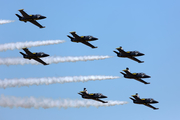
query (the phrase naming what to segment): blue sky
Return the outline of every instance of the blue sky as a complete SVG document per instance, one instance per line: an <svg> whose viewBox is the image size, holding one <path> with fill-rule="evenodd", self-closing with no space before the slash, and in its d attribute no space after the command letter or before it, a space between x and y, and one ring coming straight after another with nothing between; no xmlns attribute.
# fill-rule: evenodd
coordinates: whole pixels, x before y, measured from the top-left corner
<svg viewBox="0 0 180 120"><path fill-rule="evenodd" d="M128 104L120 106L106 107L94 108L96 107L82 108L76 108L60 109L56 108L46 109L42 109L6 108L0 107L0 119L5 120L16 119L21 120L44 119L42 120L57 119L71 120L74 119L101 119L105 120L112 119L122 119L127 120L136 119L145 120L159 119L168 120L170 119L179 120L179 109L180 105L178 101L180 98L178 94L180 82L178 78L179 70L178 71L180 58L179 55L180 19L179 14L180 10L179 6L180 2L177 0L153 0L149 1L137 0L121 1L115 0L109 1L93 0L89 1L79 0L71 0L61 1L55 0L47 1L33 0L29 1L25 0L7 0L0 3L0 19L7 20L15 20L15 22L7 24L0 25L0 44L12 42L34 41L41 40L53 40L57 39L66 40L66 42L61 44L45 46L35 47L30 48L31 51L37 52L42 51L53 56L74 56L97 55L109 55L115 57L103 60L82 62L52 64L48 66L38 65L25 65L7 66L1 65L0 70L1 75L0 79L13 78L48 77L90 75L110 75L123 77L119 79L99 81L93 81L82 83L71 83L47 85L14 88L0 89L0 93L9 96L28 97L32 96L37 97L44 97L56 99L59 98L82 99L77 93L85 87L90 93L99 92L109 97L105 100L113 100L128 101ZM140 64L125 58L117 58L113 50L121 45L126 50L138 50L146 55L138 58L146 62ZM19 21L15 14L20 14L18 10L23 8L28 14L41 14L48 18L37 21L47 28L41 29L28 22L26 23ZM92 35L100 39L91 43L98 47L96 50L79 43L72 43L68 37L70 31L75 31L80 35ZM143 72L151 76L151 79L144 79L152 84L146 85L133 80L125 79L119 72L128 67L133 72ZM146 98L150 97L160 102L154 105L160 109L156 111L142 105L133 104L129 97L135 93L139 93L140 97ZM0 52L0 57L21 57L19 52L23 50L11 50L4 52Z"/></svg>

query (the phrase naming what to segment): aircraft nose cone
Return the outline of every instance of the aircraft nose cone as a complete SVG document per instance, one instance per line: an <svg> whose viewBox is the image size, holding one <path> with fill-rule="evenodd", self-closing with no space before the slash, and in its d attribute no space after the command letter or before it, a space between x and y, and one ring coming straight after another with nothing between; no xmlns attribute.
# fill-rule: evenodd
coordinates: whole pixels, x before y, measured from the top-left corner
<svg viewBox="0 0 180 120"><path fill-rule="evenodd" d="M51 55L45 54L43 55L46 57Z"/></svg>
<svg viewBox="0 0 180 120"><path fill-rule="evenodd" d="M102 96L102 98L107 98L107 96Z"/></svg>
<svg viewBox="0 0 180 120"><path fill-rule="evenodd" d="M92 39L97 40L99 39L95 37Z"/></svg>
<svg viewBox="0 0 180 120"><path fill-rule="evenodd" d="M145 75L145 78L151 78L151 76Z"/></svg>
<svg viewBox="0 0 180 120"><path fill-rule="evenodd" d="M41 16L40 19L45 19L46 17L45 16Z"/></svg>
<svg viewBox="0 0 180 120"><path fill-rule="evenodd" d="M142 56L146 54L140 53L139 52L139 56Z"/></svg>
<svg viewBox="0 0 180 120"><path fill-rule="evenodd" d="M158 101L154 101L154 103L160 103Z"/></svg>

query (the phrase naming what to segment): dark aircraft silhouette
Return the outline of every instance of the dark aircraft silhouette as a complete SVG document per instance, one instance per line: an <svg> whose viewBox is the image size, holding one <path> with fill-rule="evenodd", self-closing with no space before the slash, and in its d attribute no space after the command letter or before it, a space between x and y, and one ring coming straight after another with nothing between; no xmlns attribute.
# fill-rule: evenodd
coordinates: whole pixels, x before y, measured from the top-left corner
<svg viewBox="0 0 180 120"><path fill-rule="evenodd" d="M78 42L76 43L80 42L92 48L98 48L94 46L87 41L92 41L97 40L99 39L92 36L79 36L75 33L77 32L72 31L74 32L69 32L74 36L72 37L68 35L67 35L71 40L73 42Z"/></svg>
<svg viewBox="0 0 180 120"><path fill-rule="evenodd" d="M138 63L142 63L145 61L141 61L134 57L138 56L142 56L145 54L138 52L140 51L129 51L125 52L122 47L118 47L120 48L116 48L119 52L119 53L116 51L112 51L116 53L118 57L126 57L138 62Z"/></svg>
<svg viewBox="0 0 180 120"><path fill-rule="evenodd" d="M150 76L149 76L144 73L131 73L129 70L129 68L126 68L126 70L122 70L126 73L121 72L119 73L123 74L125 78L134 79L145 84L150 84L150 83L143 80L140 78L150 78Z"/></svg>
<svg viewBox="0 0 180 120"><path fill-rule="evenodd" d="M44 61L39 58L44 57L50 56L49 55L42 52L35 53L31 53L27 48L23 48L23 50L27 53L25 54L21 52L20 52L23 56L25 59L29 59L29 60L33 59L43 64L44 65L50 65L44 62Z"/></svg>
<svg viewBox="0 0 180 120"><path fill-rule="evenodd" d="M104 103L109 103L106 101L101 100L98 98L107 98L107 96L102 95L104 94L98 93L94 93L88 94L87 90L86 89L85 87L84 90L85 91L80 91L80 93L77 93L83 97L81 98L87 99L91 99Z"/></svg>
<svg viewBox="0 0 180 120"><path fill-rule="evenodd" d="M47 18L46 17L38 14L34 15L29 15L25 12L23 10L25 9L20 9L19 11L21 12L22 16L21 16L17 14L15 14L19 19L21 21L27 22L28 21L32 23L40 28L44 28L46 27L41 25L35 20L39 20Z"/></svg>
<svg viewBox="0 0 180 120"><path fill-rule="evenodd" d="M139 98L138 93L135 94L137 95L132 95L132 97L136 98L134 99L130 97L131 100L133 100L133 103L138 104L142 104L146 106L154 109L155 110L159 109L160 108L156 108L153 106L149 104L159 103L160 102L153 100L155 99L150 98L146 98L140 99L140 96Z"/></svg>

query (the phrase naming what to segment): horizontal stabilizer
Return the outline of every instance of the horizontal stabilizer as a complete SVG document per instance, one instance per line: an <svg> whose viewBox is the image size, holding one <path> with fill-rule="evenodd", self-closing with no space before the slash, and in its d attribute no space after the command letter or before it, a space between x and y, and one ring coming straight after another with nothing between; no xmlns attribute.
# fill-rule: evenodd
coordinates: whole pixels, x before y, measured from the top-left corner
<svg viewBox="0 0 180 120"><path fill-rule="evenodd" d="M67 37L70 37L68 38L73 39L73 37L69 36L68 34Z"/></svg>
<svg viewBox="0 0 180 120"><path fill-rule="evenodd" d="M22 18L20 15L16 14L15 14L19 19Z"/></svg>
<svg viewBox="0 0 180 120"><path fill-rule="evenodd" d="M120 54L116 51L112 51L115 52L116 54Z"/></svg>
<svg viewBox="0 0 180 120"><path fill-rule="evenodd" d="M25 54L21 52L20 52L23 56L27 55Z"/></svg>
<svg viewBox="0 0 180 120"><path fill-rule="evenodd" d="M121 72L120 73L124 75L126 74L122 72Z"/></svg>
<svg viewBox="0 0 180 120"><path fill-rule="evenodd" d="M134 99L130 97L129 98L134 101Z"/></svg>

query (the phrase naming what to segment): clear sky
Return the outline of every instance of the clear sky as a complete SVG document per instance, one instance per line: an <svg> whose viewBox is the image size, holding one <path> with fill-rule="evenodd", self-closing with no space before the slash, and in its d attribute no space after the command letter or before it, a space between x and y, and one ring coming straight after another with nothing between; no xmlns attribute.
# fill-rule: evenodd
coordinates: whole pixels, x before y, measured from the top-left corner
<svg viewBox="0 0 180 120"><path fill-rule="evenodd" d="M52 64L48 66L38 65L14 65L10 66L0 65L0 79L13 78L48 77L91 75L109 75L123 77L119 79L99 81L93 81L82 83L70 83L46 85L0 89L0 93L7 96L28 97L32 96L37 97L41 97L57 99L59 98L82 99L77 93L85 87L90 93L99 92L109 97L105 100L113 100L128 101L128 104L117 106L94 108L96 107L82 108L76 108L60 109L56 108L44 109L6 108L0 107L0 120L31 120L35 119L50 120L55 120L64 119L62 120L83 119L89 120L96 119L102 120L117 119L130 120L134 119L145 120L160 119L167 120L171 119L175 120L179 120L179 109L180 105L179 100L180 82L178 77L179 73L180 59L179 55L180 19L179 15L180 11L179 5L180 1L176 0L152 0L148 1L140 0L128 0L124 1L114 0L109 1L99 0L65 0L67 1L57 0L46 1L38 0L2 0L0 4L0 19L7 20L14 20L16 22L0 25L0 44L12 42L34 41L41 40L56 40L54 39L66 40L66 42L61 44L29 48L32 51L36 52L42 51L53 56L74 56L97 55L109 55L114 57L109 59L83 62L69 63L64 63ZM16 13L21 14L18 10L23 8L28 14L41 14L48 18L37 21L42 25L47 27L42 29L30 23L20 22L15 15ZM138 58L145 63L138 63L125 58L117 58L113 50L121 45L126 50L138 50L146 55ZM70 31L75 31L80 35L92 35L100 40L91 42L94 45L99 47L95 50L80 43L72 43L68 37ZM143 79L152 84L146 85L134 80L125 79L119 72L127 67L129 67L131 72L143 72L152 77L148 79ZM142 105L133 104L129 97L138 92L141 98L153 98L160 102L153 105L160 110L154 110ZM0 57L23 57L18 53L23 50L9 50L5 52L0 52Z"/></svg>

